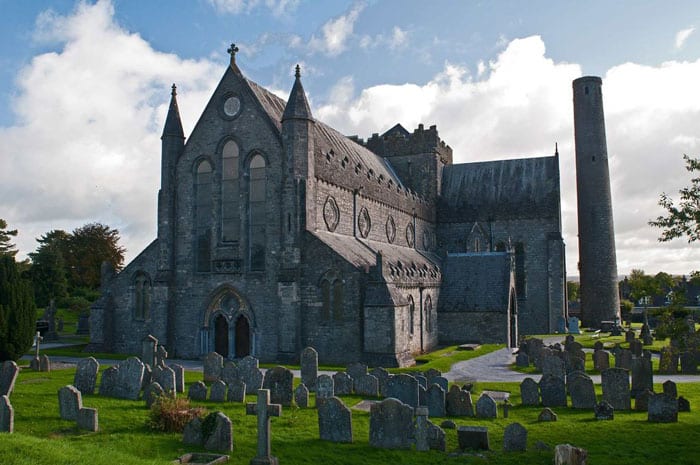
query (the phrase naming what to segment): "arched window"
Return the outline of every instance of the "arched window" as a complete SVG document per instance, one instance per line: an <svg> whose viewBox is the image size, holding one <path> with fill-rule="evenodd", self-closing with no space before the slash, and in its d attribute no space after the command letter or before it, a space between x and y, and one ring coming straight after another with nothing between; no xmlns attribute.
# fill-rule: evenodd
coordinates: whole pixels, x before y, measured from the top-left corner
<svg viewBox="0 0 700 465"><path fill-rule="evenodd" d="M264 270L265 266L266 222L265 207L266 195L266 164L264 158L258 154L251 159L249 167L249 252L250 270L255 271Z"/></svg>
<svg viewBox="0 0 700 465"><path fill-rule="evenodd" d="M408 296L409 306L409 331L410 335L414 335L415 310L415 304L412 296Z"/></svg>
<svg viewBox="0 0 700 465"><path fill-rule="evenodd" d="M432 323L433 313L432 304L432 300L430 295L426 295L424 306L425 312L426 332L430 332Z"/></svg>
<svg viewBox="0 0 700 465"><path fill-rule="evenodd" d="M135 275L133 284L134 286L134 309L133 314L135 319L140 320L146 320L150 318L151 286L151 281L149 277L146 273L140 272Z"/></svg>
<svg viewBox="0 0 700 465"><path fill-rule="evenodd" d="M516 291L519 298L526 298L526 279L525 256L525 250L522 242L515 243L515 269Z"/></svg>
<svg viewBox="0 0 700 465"><path fill-rule="evenodd" d="M342 319L343 305L343 282L340 276L334 271L329 271L321 278L320 285L322 297L322 319L327 320L333 319L338 320Z"/></svg>
<svg viewBox="0 0 700 465"><path fill-rule="evenodd" d="M224 146L222 150L222 171L221 194L222 241L227 242L238 241L240 232L239 193L239 150L238 146L235 142L230 140Z"/></svg>
<svg viewBox="0 0 700 465"><path fill-rule="evenodd" d="M196 271L210 271L211 267L211 236L212 214L212 169L211 165L208 161L204 160L198 164L195 177L195 238L196 244L195 255Z"/></svg>

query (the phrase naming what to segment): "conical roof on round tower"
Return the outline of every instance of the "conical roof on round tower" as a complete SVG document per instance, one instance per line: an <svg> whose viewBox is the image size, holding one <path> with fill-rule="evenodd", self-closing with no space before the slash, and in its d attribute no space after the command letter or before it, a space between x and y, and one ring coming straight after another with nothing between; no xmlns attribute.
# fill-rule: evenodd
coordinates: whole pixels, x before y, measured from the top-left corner
<svg viewBox="0 0 700 465"><path fill-rule="evenodd" d="M299 65L296 65L295 74L295 81L282 117L282 121L289 119L304 119L313 120L312 115L300 77L300 69Z"/></svg>

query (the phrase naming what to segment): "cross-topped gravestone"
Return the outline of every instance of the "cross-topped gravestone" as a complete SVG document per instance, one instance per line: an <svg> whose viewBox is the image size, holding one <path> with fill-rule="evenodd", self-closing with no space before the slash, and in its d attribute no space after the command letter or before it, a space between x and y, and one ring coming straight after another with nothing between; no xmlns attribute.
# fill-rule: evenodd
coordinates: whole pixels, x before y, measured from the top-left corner
<svg viewBox="0 0 700 465"><path fill-rule="evenodd" d="M275 416L280 417L283 407L279 404L270 404L270 391L267 389L259 389L257 392L257 403L250 403L246 404L246 415L257 415L258 423L258 435L257 456L250 461L250 465L278 465L278 458L271 455L270 430L270 417Z"/></svg>
<svg viewBox="0 0 700 465"><path fill-rule="evenodd" d="M35 341L35 357L39 358L40 344L40 343L43 339L39 331L37 331L34 339Z"/></svg>

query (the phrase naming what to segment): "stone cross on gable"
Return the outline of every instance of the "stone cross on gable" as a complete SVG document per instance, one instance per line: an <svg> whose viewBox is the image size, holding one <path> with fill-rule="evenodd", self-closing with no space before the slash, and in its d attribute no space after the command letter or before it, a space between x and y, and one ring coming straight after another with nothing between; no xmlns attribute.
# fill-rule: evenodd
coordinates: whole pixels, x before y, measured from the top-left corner
<svg viewBox="0 0 700 465"><path fill-rule="evenodd" d="M36 352L35 353L36 357L39 357L40 345L40 343L43 339L39 331L37 331L34 339L35 339Z"/></svg>
<svg viewBox="0 0 700 465"><path fill-rule="evenodd" d="M231 64L235 64L235 55L239 50L239 49L233 42L230 47L227 49L227 53L229 53L231 57Z"/></svg>
<svg viewBox="0 0 700 465"><path fill-rule="evenodd" d="M246 404L246 415L257 415L258 431L258 437L257 456L250 461L250 465L278 465L278 458L271 455L270 430L270 417L275 416L281 416L282 406L278 404L270 404L270 390L266 389L259 389L257 392L257 403L250 403Z"/></svg>

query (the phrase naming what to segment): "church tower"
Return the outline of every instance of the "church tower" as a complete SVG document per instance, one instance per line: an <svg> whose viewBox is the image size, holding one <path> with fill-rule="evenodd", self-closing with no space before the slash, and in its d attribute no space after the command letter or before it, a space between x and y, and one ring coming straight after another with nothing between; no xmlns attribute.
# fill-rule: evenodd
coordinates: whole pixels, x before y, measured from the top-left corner
<svg viewBox="0 0 700 465"><path fill-rule="evenodd" d="M598 77L588 76L573 80L574 121L575 137L578 218L580 289L582 324L589 327L599 327L601 321L613 321L619 318L619 300L615 242L606 138L602 94L602 80Z"/></svg>

